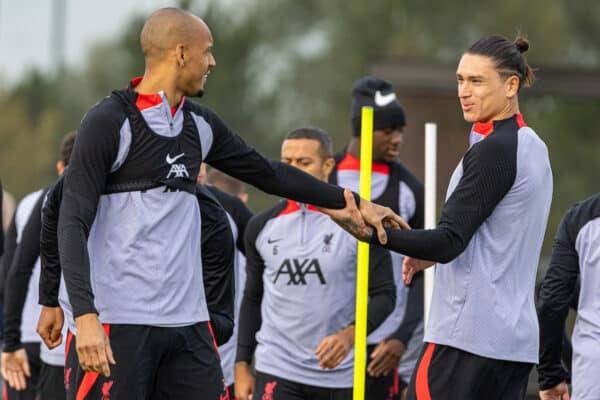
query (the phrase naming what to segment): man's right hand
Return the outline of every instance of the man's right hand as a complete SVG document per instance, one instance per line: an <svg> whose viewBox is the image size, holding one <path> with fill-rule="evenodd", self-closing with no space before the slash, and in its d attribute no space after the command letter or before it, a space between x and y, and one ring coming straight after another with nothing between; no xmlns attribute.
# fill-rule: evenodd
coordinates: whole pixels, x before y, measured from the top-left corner
<svg viewBox="0 0 600 400"><path fill-rule="evenodd" d="M110 370L109 363L114 365L116 364L113 355L109 340L96 314L89 313L80 316L75 319L77 331L76 338L76 349L81 367L85 371L91 371L100 373L107 377L110 376Z"/></svg>
<svg viewBox="0 0 600 400"><path fill-rule="evenodd" d="M18 391L26 390L26 378L31 376L26 350L22 348L14 352L2 352L1 359L1 370L2 376L6 383L12 388Z"/></svg>
<svg viewBox="0 0 600 400"><path fill-rule="evenodd" d="M59 307L51 307L43 306L40 315L37 326L37 332L40 336L48 348L53 349L62 343L62 330L64 322L64 315L62 309Z"/></svg>
<svg viewBox="0 0 600 400"><path fill-rule="evenodd" d="M361 241L369 242L373 234L377 234L380 243L383 244L387 243L387 236L384 227L396 229L410 229L410 226L399 216L394 213L390 208L381 206L361 198L360 208L357 205L354 196L349 189L344 189L344 197L346 201L346 207L342 209L329 209L320 207L319 209L333 219L340 226Z"/></svg>
<svg viewBox="0 0 600 400"><path fill-rule="evenodd" d="M250 372L248 364L246 361L235 362L234 381L235 379L235 398L239 400L250 400L252 399L254 384L254 378Z"/></svg>
<svg viewBox="0 0 600 400"><path fill-rule="evenodd" d="M541 400L570 400L568 386L566 382L562 382L555 387L545 390L540 390L539 395Z"/></svg>

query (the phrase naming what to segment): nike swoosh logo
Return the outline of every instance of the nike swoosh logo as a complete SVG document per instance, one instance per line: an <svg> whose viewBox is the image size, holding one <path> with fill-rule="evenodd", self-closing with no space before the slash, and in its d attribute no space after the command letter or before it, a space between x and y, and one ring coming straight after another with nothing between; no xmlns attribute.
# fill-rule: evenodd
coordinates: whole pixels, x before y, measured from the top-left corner
<svg viewBox="0 0 600 400"><path fill-rule="evenodd" d="M283 238L279 239L271 240L273 239L268 238L267 242L268 244L272 244L280 241L284 239Z"/></svg>
<svg viewBox="0 0 600 400"><path fill-rule="evenodd" d="M396 94L393 92L386 95L382 95L381 91L376 91L375 96L375 104L380 107L383 107L388 105L391 103L396 100Z"/></svg>
<svg viewBox="0 0 600 400"><path fill-rule="evenodd" d="M172 164L178 159L184 156L185 153L182 153L178 155L172 158L171 158L169 153L166 157L166 161L168 164Z"/></svg>

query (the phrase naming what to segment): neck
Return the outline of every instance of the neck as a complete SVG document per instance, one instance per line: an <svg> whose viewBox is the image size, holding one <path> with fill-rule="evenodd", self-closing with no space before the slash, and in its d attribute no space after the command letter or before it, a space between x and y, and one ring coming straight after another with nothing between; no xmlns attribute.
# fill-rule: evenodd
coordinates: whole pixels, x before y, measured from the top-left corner
<svg viewBox="0 0 600 400"><path fill-rule="evenodd" d="M174 74L165 72L159 68L151 69L147 67L142 80L134 89L136 92L144 94L151 94L163 91L171 108L176 107L180 103L183 96L184 95L182 91L178 89L174 78Z"/></svg>
<svg viewBox="0 0 600 400"><path fill-rule="evenodd" d="M352 156L358 159L360 159L360 137L355 137L353 136L350 140L347 150Z"/></svg>
<svg viewBox="0 0 600 400"><path fill-rule="evenodd" d="M508 102L507 106L497 115L493 118L492 117L492 121L497 120L502 120L507 119L511 117L516 114L520 114L519 103L517 97L515 96L512 100Z"/></svg>

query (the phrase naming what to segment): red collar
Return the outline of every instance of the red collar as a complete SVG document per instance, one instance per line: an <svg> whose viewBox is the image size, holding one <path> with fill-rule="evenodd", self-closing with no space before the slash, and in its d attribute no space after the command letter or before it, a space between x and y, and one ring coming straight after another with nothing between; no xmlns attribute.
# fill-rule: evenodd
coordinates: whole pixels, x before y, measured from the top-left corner
<svg viewBox="0 0 600 400"><path fill-rule="evenodd" d="M291 200L288 199L286 208L279 213L279 216L293 213L301 210L301 208L298 202ZM312 205L307 205L306 208L307 210L315 212L320 212L317 208Z"/></svg>
<svg viewBox="0 0 600 400"><path fill-rule="evenodd" d="M141 93L137 93L136 105L141 112L145 109L150 108L163 103L163 98L160 93L146 94ZM177 111L186 99L183 96L180 102L176 107L171 107L171 116L174 116ZM131 87L134 88L142 81L143 77L136 77L131 80Z"/></svg>
<svg viewBox="0 0 600 400"><path fill-rule="evenodd" d="M348 152L342 160L338 165L338 171L349 170L356 171L360 171L360 160L356 158ZM389 175L390 166L386 163L374 162L372 164L372 172Z"/></svg>
<svg viewBox="0 0 600 400"><path fill-rule="evenodd" d="M478 134L482 135L486 137L493 133L494 129L495 123L500 121L490 121L485 123L481 122L476 122L473 127L473 131ZM517 123L520 128L527 126L523 118L522 114L518 113L508 119L516 118Z"/></svg>

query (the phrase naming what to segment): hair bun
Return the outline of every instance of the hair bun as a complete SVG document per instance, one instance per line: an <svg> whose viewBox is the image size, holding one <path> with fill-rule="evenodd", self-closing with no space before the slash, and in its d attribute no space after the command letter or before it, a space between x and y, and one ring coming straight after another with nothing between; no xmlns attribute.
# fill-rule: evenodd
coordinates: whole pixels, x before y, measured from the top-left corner
<svg viewBox="0 0 600 400"><path fill-rule="evenodd" d="M515 46L516 46L520 53L523 53L529 50L529 44L528 40L522 37L517 37L514 42Z"/></svg>

